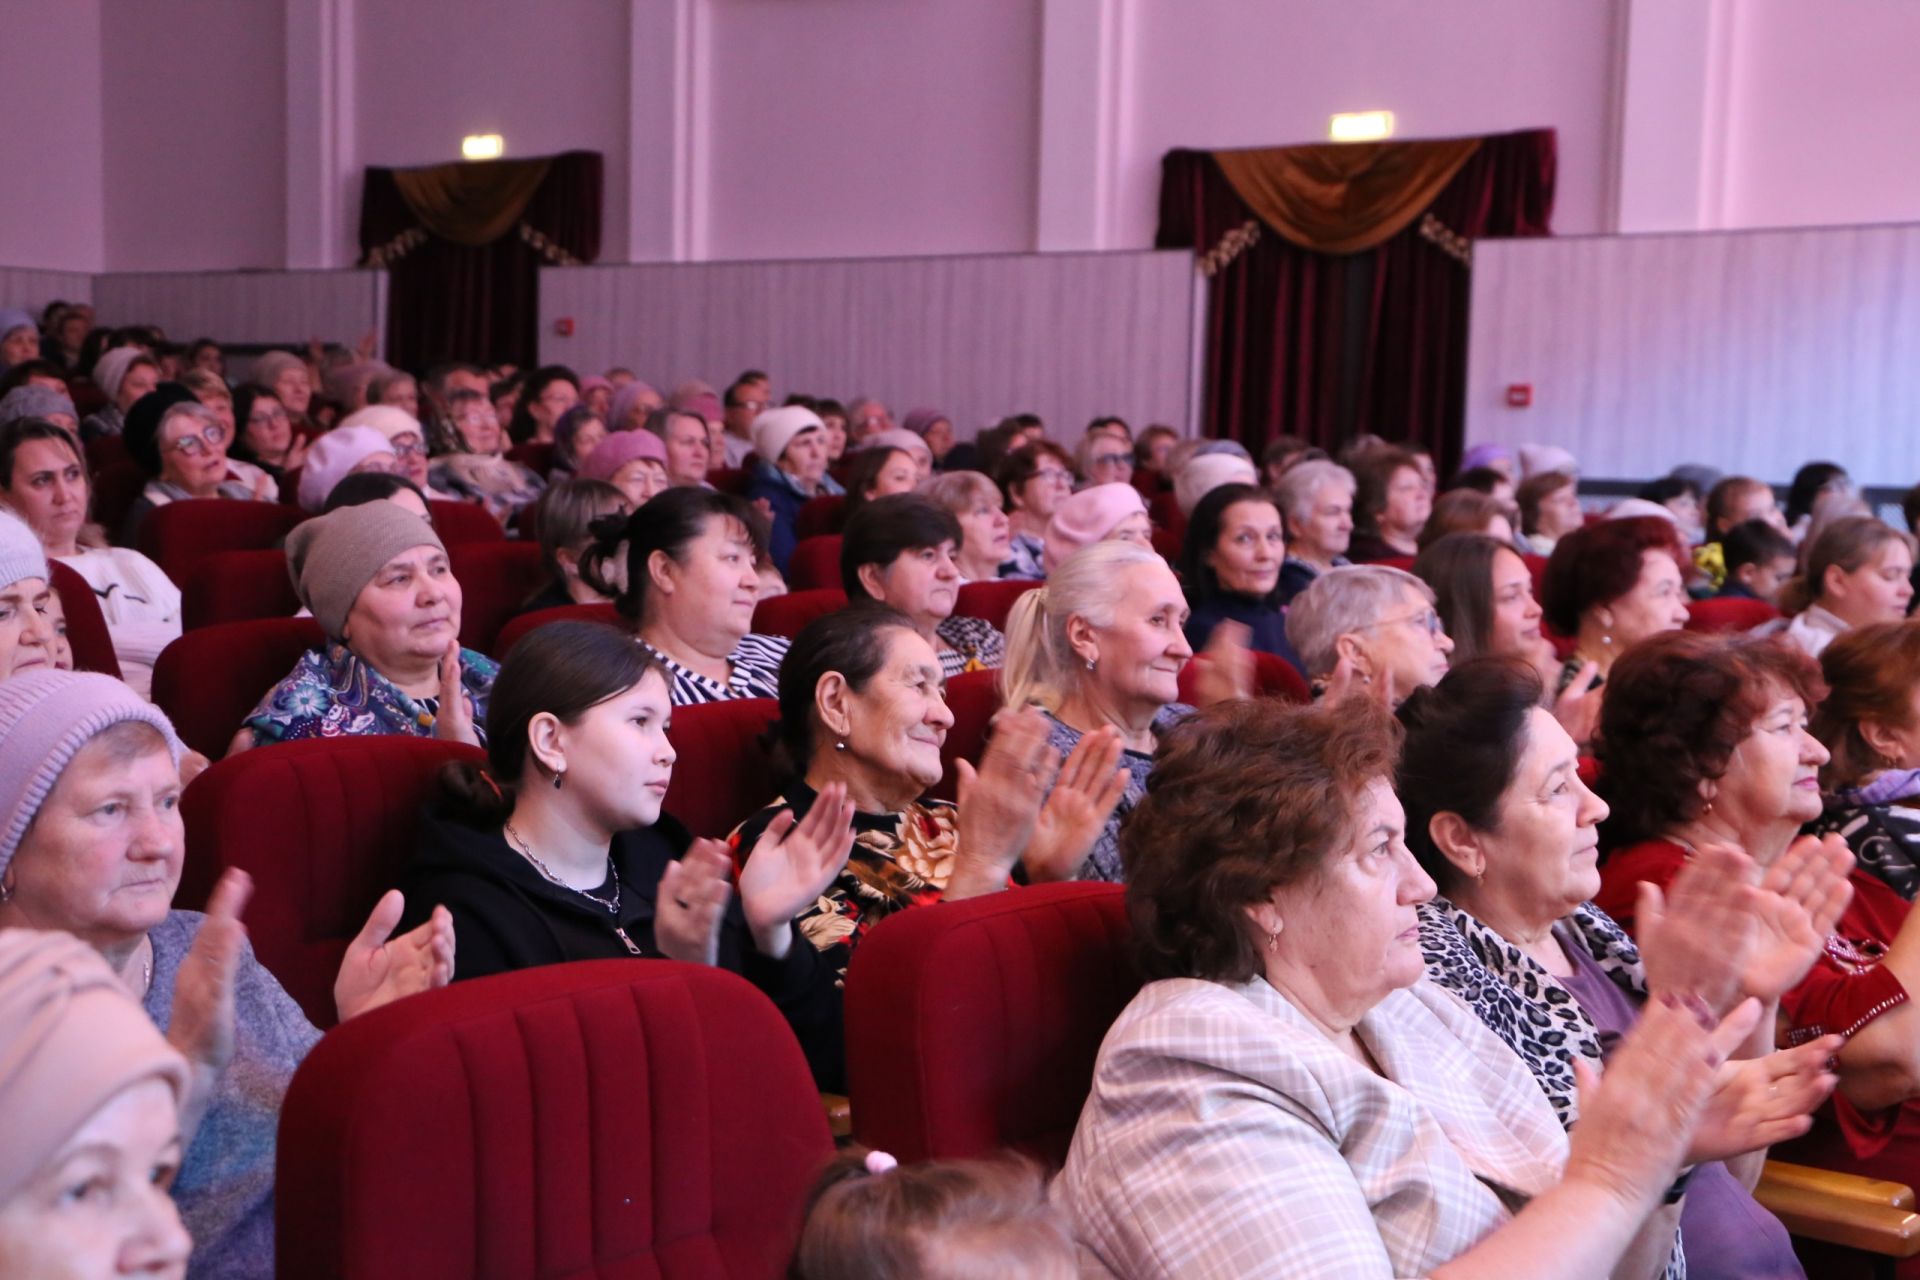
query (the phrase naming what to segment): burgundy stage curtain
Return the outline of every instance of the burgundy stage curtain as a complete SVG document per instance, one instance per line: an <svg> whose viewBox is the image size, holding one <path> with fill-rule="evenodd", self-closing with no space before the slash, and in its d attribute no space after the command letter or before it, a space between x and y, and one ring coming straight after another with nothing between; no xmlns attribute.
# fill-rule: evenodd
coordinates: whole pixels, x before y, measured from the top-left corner
<svg viewBox="0 0 1920 1280"><path fill-rule="evenodd" d="M1463 420L1471 240L1489 236L1549 235L1557 139L1550 128L1486 137L1422 214L1375 248L1338 256L1300 248L1266 226L1236 192L1211 151L1174 150L1164 158L1158 248L1193 249L1210 278L1202 428L1210 435L1239 439L1256 453L1276 434L1293 434L1331 451L1360 431L1431 448L1444 472L1458 463Z"/></svg>
<svg viewBox="0 0 1920 1280"><path fill-rule="evenodd" d="M406 170L372 167L367 169L360 235L364 264L389 270L386 359L395 366L421 371L449 360L532 365L537 357L538 270L543 265L594 261L600 244L603 162L598 152L570 152L536 159L494 161ZM497 232L491 240L472 244L476 228Z"/></svg>

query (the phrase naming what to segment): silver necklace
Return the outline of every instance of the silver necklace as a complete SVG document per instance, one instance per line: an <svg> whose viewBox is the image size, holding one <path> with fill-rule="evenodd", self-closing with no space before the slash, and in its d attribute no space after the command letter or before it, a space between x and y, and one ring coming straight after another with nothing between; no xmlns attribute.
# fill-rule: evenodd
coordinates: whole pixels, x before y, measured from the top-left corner
<svg viewBox="0 0 1920 1280"><path fill-rule="evenodd" d="M608 871L614 887L611 900L569 885L553 873L538 857L510 823L503 824L505 833L540 874L551 883L574 892L605 909L613 918L613 930L630 954L637 956L643 955L641 948L631 939L618 920L622 897L620 879L610 851L608 857Z"/></svg>

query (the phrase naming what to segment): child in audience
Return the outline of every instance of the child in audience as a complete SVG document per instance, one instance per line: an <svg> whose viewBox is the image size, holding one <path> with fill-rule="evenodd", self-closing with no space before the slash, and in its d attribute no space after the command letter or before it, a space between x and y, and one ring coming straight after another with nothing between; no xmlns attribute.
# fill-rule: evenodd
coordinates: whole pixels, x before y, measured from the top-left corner
<svg viewBox="0 0 1920 1280"><path fill-rule="evenodd" d="M1726 578L1717 596L1731 598L1759 599L1778 607L1781 588L1795 573L1797 554L1791 539L1768 521L1756 519L1736 524L1720 539Z"/></svg>

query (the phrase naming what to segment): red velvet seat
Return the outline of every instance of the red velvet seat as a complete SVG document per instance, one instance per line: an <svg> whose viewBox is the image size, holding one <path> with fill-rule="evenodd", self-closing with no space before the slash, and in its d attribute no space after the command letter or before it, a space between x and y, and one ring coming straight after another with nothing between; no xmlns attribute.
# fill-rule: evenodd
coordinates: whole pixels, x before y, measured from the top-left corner
<svg viewBox="0 0 1920 1280"><path fill-rule="evenodd" d="M597 603L562 606L530 612L513 618L501 627L490 652L497 659L504 660L518 641L532 631L551 622L573 620L601 622L629 632L631 628L612 604Z"/></svg>
<svg viewBox="0 0 1920 1280"><path fill-rule="evenodd" d="M490 653L501 628L520 611L528 599L537 593L547 578L540 547L536 544L499 540L487 541L457 541L448 543L449 562L463 596L459 638L464 647Z"/></svg>
<svg viewBox="0 0 1920 1280"><path fill-rule="evenodd" d="M1028 591L1045 584L1036 580L1002 579L1004 580L969 582L959 588L954 611L955 616L981 618L1004 632L1007 619L1015 602Z"/></svg>
<svg viewBox="0 0 1920 1280"><path fill-rule="evenodd" d="M695 836L725 837L742 821L777 798L779 780L761 740L778 716L778 704L772 699L741 699L674 708L668 737L678 755L663 809L686 825Z"/></svg>
<svg viewBox="0 0 1920 1280"><path fill-rule="evenodd" d="M219 760L241 725L242 721L264 695L291 672L302 653L325 643L320 625L311 618L273 618L221 624L187 632L167 646L155 662L152 699L168 715L186 746Z"/></svg>
<svg viewBox="0 0 1920 1280"><path fill-rule="evenodd" d="M795 546L788 564L787 578L790 588L795 591L843 587L840 565L843 538L839 535L822 535L800 540Z"/></svg>
<svg viewBox="0 0 1920 1280"><path fill-rule="evenodd" d="M757 633L793 638L809 622L847 606L847 595L835 587L795 591L761 600L752 614L752 630Z"/></svg>
<svg viewBox="0 0 1920 1280"><path fill-rule="evenodd" d="M428 505L434 526L444 544L451 548L455 543L503 540L506 536L503 527L485 508L476 503L446 500L430 500Z"/></svg>
<svg viewBox="0 0 1920 1280"><path fill-rule="evenodd" d="M1183 548L1183 534L1162 527L1154 526L1150 533L1151 546L1154 551L1171 564L1178 564Z"/></svg>
<svg viewBox="0 0 1920 1280"><path fill-rule="evenodd" d="M1532 587L1535 599L1542 599L1544 579L1549 558L1532 552L1522 554L1521 558L1527 566L1532 578Z"/></svg>
<svg viewBox="0 0 1920 1280"><path fill-rule="evenodd" d="M907 1161L980 1156L1008 1146L1056 1167L1063 1161L1090 1084L1094 1061L1105 1032L1141 985L1130 960L1122 888L1078 883L1033 887L897 913L877 926L855 952L846 983L846 1038L855 1139Z"/></svg>
<svg viewBox="0 0 1920 1280"><path fill-rule="evenodd" d="M371 735L291 742L245 752L209 767L186 791L182 806L189 851L176 904L198 909L225 868L237 866L251 874L255 889L244 916L255 953L319 1027L334 1025L333 985L344 951L379 898L396 883L414 848L420 807L435 793L437 773L451 759L485 760L479 748L408 736Z"/></svg>
<svg viewBox="0 0 1920 1280"><path fill-rule="evenodd" d="M1311 686L1293 666L1278 656L1255 651L1254 695L1271 696L1302 705L1312 701ZM1192 704L1197 690L1198 676L1197 660L1190 660L1182 669L1178 678L1179 699Z"/></svg>
<svg viewBox="0 0 1920 1280"><path fill-rule="evenodd" d="M103 673L121 679L122 673L99 601L89 583L75 570L57 560L49 558L50 586L59 598L66 621L68 642L72 648L76 670Z"/></svg>
<svg viewBox="0 0 1920 1280"><path fill-rule="evenodd" d="M932 798L952 801L957 799L957 761L964 760L977 767L984 752L991 720L1001 705L997 671L964 672L946 682L946 702L955 719L942 744L943 777L929 793Z"/></svg>
<svg viewBox="0 0 1920 1280"><path fill-rule="evenodd" d="M551 442L528 442L516 446L506 451L505 456L508 460L521 464L544 478L548 476L553 466L555 445Z"/></svg>
<svg viewBox="0 0 1920 1280"><path fill-rule="evenodd" d="M139 549L156 562L176 584L185 582L201 559L216 552L251 549L258 550L278 548L292 529L307 517L304 512L281 504L215 498L172 502L148 512L138 531Z"/></svg>
<svg viewBox="0 0 1920 1280"><path fill-rule="evenodd" d="M840 494L823 494L804 503L797 513L795 527L797 537L801 539L815 536L841 534L846 518L847 497Z"/></svg>
<svg viewBox="0 0 1920 1280"><path fill-rule="evenodd" d="M117 541L128 512L141 495L150 478L130 456L120 436L102 436L86 443L85 450L91 481L91 508L93 518Z"/></svg>
<svg viewBox="0 0 1920 1280"><path fill-rule="evenodd" d="M707 480L717 491L737 496L744 496L751 480L751 471L747 468L722 468L709 471Z"/></svg>
<svg viewBox="0 0 1920 1280"><path fill-rule="evenodd" d="M1410 556L1397 555L1381 558L1377 560L1360 562L1384 567L1388 567L1411 573L1416 557Z"/></svg>
<svg viewBox="0 0 1920 1280"><path fill-rule="evenodd" d="M297 613L302 606L290 578L287 560L283 549L219 551L201 558L182 583L184 628L188 630L221 623L266 618L287 618Z"/></svg>
<svg viewBox="0 0 1920 1280"><path fill-rule="evenodd" d="M277 1275L283 1280L422 1280L429 1277L528 1277L687 1280L782 1276L794 1245L806 1192L834 1151L828 1126L799 1048L772 1003L742 979L720 969L668 961L615 960L549 966L459 983L378 1009L334 1030L305 1059L287 1092L279 1134L276 1195Z"/></svg>
<svg viewBox="0 0 1920 1280"><path fill-rule="evenodd" d="M1707 633L1745 632L1781 617L1779 610L1765 600L1733 597L1717 597L1705 600L1689 602L1689 619L1685 625L1686 630Z"/></svg>

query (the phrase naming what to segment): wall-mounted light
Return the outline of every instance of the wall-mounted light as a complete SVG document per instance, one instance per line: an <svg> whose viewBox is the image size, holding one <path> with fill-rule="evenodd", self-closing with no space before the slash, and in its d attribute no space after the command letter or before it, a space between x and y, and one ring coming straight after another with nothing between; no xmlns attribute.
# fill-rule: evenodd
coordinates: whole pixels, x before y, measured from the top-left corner
<svg viewBox="0 0 1920 1280"><path fill-rule="evenodd" d="M1330 119L1329 138L1335 142L1356 142L1381 140L1391 137L1394 131L1394 114L1390 111L1370 111L1365 112L1333 114Z"/></svg>
<svg viewBox="0 0 1920 1280"><path fill-rule="evenodd" d="M480 160L497 159L504 154L504 138L498 134L465 135L461 143L461 153L466 160Z"/></svg>

